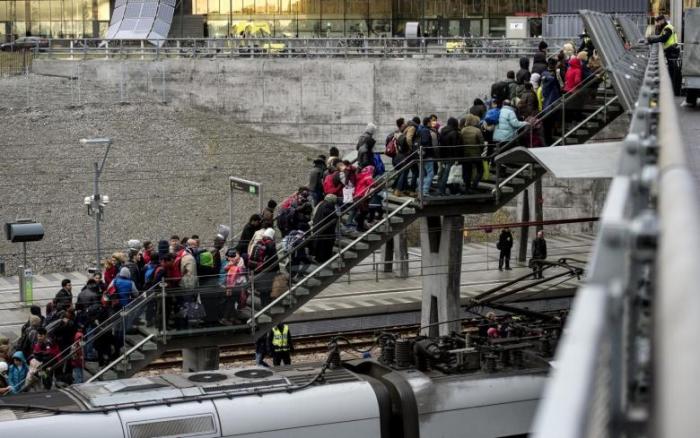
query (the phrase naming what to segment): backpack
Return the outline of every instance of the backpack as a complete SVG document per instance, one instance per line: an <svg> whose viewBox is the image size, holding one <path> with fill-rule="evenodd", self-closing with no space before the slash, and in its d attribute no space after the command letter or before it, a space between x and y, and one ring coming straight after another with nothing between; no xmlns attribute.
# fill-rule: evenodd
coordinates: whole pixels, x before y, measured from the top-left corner
<svg viewBox="0 0 700 438"><path fill-rule="evenodd" d="M285 252L289 253L303 241L304 232L300 230L294 230L287 235L282 241L282 245Z"/></svg>
<svg viewBox="0 0 700 438"><path fill-rule="evenodd" d="M385 155L392 158L395 157L398 151L396 135L392 134L391 133L387 139L385 150Z"/></svg>
<svg viewBox="0 0 700 438"><path fill-rule="evenodd" d="M491 88L491 97L501 102L504 100L509 98L510 94L509 86L507 82L504 81L500 81L493 84Z"/></svg>
<svg viewBox="0 0 700 438"><path fill-rule="evenodd" d="M109 286L102 294L100 302L103 308L117 307L119 303L119 297L114 283L111 283Z"/></svg>
<svg viewBox="0 0 700 438"><path fill-rule="evenodd" d="M145 282L145 289L149 289L157 284L159 275L165 270L160 266L156 265L151 269L150 264L146 271Z"/></svg>
<svg viewBox="0 0 700 438"><path fill-rule="evenodd" d="M336 171L327 175L324 179L323 184L323 189L325 194L335 194L337 195L342 193L342 185L335 178L339 172Z"/></svg>
<svg viewBox="0 0 700 438"><path fill-rule="evenodd" d="M492 125L497 125L499 121L500 115L500 108L492 108L487 111L487 112L484 118L484 120L487 124Z"/></svg>
<svg viewBox="0 0 700 438"><path fill-rule="evenodd" d="M251 254L249 258L249 268L255 272L265 263L266 244L261 240L256 242L252 249Z"/></svg>
<svg viewBox="0 0 700 438"><path fill-rule="evenodd" d="M144 285L146 285L150 284L153 277L154 273L159 266L151 263L149 263L145 266L144 275Z"/></svg>
<svg viewBox="0 0 700 438"><path fill-rule="evenodd" d="M381 154L379 153L374 153L373 161L374 169L374 175L372 176L379 176L385 173L385 167L383 162L381 158Z"/></svg>

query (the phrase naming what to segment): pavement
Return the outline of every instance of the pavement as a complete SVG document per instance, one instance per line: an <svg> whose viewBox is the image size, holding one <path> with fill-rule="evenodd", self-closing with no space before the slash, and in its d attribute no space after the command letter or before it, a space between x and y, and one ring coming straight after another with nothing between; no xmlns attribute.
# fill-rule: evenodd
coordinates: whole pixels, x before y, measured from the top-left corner
<svg viewBox="0 0 700 438"><path fill-rule="evenodd" d="M428 278L421 275L420 248L411 247L409 251L409 278L397 278L395 274L382 272L381 254L377 252L374 257L369 257L350 271L349 275L331 285L290 317L289 321L294 322L353 317L420 309L422 280ZM494 242L465 244L463 249L462 266L461 297L468 298L530 272L526 265L520 265L514 261L518 246L516 239L511 262L512 271L498 271L498 252ZM13 335L27 319L29 312L29 304L19 302L18 281L16 277L0 277L0 334ZM583 267L591 250L595 236L590 233L573 236L552 236L547 238L549 260L556 260L562 257L568 257L582 261L576 265ZM71 279L75 296L86 282L87 274L79 272L41 274L34 277L34 302L44 307L60 288L60 283L63 278ZM554 293L563 289L570 290L579 286L581 282L574 278L560 284L558 280L530 288L519 295L522 299L536 299L546 293Z"/></svg>

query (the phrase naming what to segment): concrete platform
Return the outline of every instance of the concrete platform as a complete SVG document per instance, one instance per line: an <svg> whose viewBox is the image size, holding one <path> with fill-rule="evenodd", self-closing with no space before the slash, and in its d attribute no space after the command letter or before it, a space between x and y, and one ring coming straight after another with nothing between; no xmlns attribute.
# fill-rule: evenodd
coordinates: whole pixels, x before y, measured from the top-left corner
<svg viewBox="0 0 700 438"><path fill-rule="evenodd" d="M289 322L309 321L415 311L421 308L421 252L419 248L409 248L409 278L396 278L395 273L384 273L380 254L367 258L340 281L335 282L289 318ZM496 286L528 273L528 266L520 265L512 259L512 271L498 271L498 252L494 242L465 244L463 252L461 296L463 301ZM28 304L18 303L18 277L1 277L0 282L0 334L14 335L29 316ZM595 235L584 234L573 236L555 236L547 238L549 259L554 261L565 256L585 262L592 247ZM87 275L78 272L37 275L34 281L34 302L44 307L60 288L60 281L64 278L71 278L75 297L87 279ZM564 282L560 278L518 294L519 299L537 299L562 293L569 294L581 284L575 279ZM514 248L519 247L516 240Z"/></svg>

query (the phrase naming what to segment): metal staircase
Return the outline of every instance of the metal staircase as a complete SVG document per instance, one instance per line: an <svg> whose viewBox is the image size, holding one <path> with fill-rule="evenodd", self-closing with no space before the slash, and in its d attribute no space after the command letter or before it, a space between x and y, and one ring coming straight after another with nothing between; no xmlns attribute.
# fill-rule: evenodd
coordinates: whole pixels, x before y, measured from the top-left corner
<svg viewBox="0 0 700 438"><path fill-rule="evenodd" d="M334 230L335 239L333 256L324 263L307 266L302 275L290 283L286 291L261 308L253 303L248 321L237 325L205 327L170 328L162 312L157 321L148 321L150 326L140 325L125 334L125 345L120 356L101 369L97 363L86 363L86 378L106 380L130 376L141 370L167 350L246 343L265 335L272 326L284 320L367 257L420 217L473 214L494 212L506 204L544 174L547 170L532 161L514 162L498 162L502 153L522 144L530 133L527 127L521 130L513 140L496 148L488 158L492 163L489 178L481 181L476 192L465 195L404 197L386 196L384 203L385 216L362 232L339 226ZM585 94L587 99L575 122L562 120L563 132L552 146L585 142L624 112L599 71L574 91L566 95L537 117L541 120L560 115L569 103ZM147 306L166 306L166 300L179 295L222 296L222 289L216 284L187 291L168 290L163 284L142 295L127 307L87 334L88 341L94 341L117 330L123 330L124 321L142 314ZM375 181L366 194L351 206L355 208L379 192L388 192L395 179L403 172L407 172L411 164L424 161L417 150L404 161L408 164L389 171ZM317 238L329 232L323 221L307 232L299 245L293 251L303 250ZM291 254L279 250L276 263L290 263ZM351 210L347 208L338 217L341 223ZM482 158L465 158L457 161L477 161L481 164ZM275 271L271 266L263 266L262 273Z"/></svg>

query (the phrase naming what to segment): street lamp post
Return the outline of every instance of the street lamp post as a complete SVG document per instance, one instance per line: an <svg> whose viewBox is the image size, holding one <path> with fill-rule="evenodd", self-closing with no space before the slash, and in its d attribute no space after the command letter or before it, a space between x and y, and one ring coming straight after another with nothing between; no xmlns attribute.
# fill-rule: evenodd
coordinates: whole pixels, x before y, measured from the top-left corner
<svg viewBox="0 0 700 438"><path fill-rule="evenodd" d="M80 143L84 145L107 145L103 159L100 165L96 160L94 163L94 191L93 195L84 198L84 203L88 209L88 215L95 217L96 231L96 269L100 271L101 255L101 238L100 223L103 219L104 212L104 208L109 201L109 197L105 195L101 195L99 191L99 180L104 168L106 159L113 141L108 138L92 138L90 139L81 139Z"/></svg>

